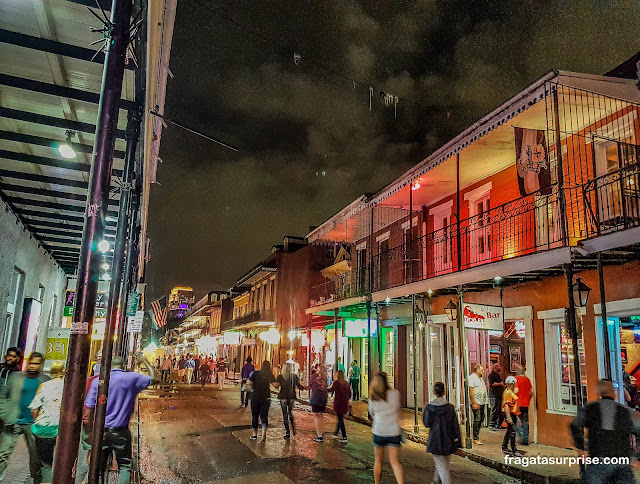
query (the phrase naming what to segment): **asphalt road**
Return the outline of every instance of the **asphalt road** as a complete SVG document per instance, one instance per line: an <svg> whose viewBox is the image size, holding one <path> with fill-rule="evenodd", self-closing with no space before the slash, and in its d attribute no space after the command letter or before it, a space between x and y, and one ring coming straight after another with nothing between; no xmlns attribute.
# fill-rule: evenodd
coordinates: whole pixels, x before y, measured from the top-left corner
<svg viewBox="0 0 640 484"><path fill-rule="evenodd" d="M211 387L201 392L199 385L182 385L174 396L165 396L159 391L151 391L140 402L140 467L143 484L181 484L221 482L237 484L304 483L372 483L373 452L370 427L350 421L346 422L349 443L345 445L333 439L331 434L335 428L335 416L325 415L325 443L315 443L312 417L307 406L297 405L294 414L298 433L289 441L283 439L284 432L279 402L273 398L269 418L269 430L266 443L250 440L251 413L249 408L240 408L239 387L231 387L221 392ZM401 449L406 483L430 483L433 476L433 461L422 446L410 442ZM457 483L512 483L518 481L464 458L456 456L452 458L452 482ZM395 483L389 464L384 464L383 483Z"/></svg>

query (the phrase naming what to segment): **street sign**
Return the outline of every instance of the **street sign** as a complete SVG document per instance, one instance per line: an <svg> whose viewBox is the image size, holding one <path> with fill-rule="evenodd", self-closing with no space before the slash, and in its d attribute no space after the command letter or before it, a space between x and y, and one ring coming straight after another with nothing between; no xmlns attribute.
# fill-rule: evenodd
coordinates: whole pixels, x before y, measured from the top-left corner
<svg viewBox="0 0 640 484"><path fill-rule="evenodd" d="M128 320L129 332L136 333L140 333L142 330L143 321L144 317L144 311L137 311L134 316L128 316Z"/></svg>
<svg viewBox="0 0 640 484"><path fill-rule="evenodd" d="M475 304L463 303L463 319L465 328L488 330L504 330L504 307Z"/></svg>
<svg viewBox="0 0 640 484"><path fill-rule="evenodd" d="M127 304L127 309L126 316L135 316L139 306L140 294L135 291L129 291L128 295Z"/></svg>
<svg viewBox="0 0 640 484"><path fill-rule="evenodd" d="M64 337L57 337L55 338L47 338L47 342L45 355L45 359L50 360L66 360L67 356L68 342L68 338Z"/></svg>

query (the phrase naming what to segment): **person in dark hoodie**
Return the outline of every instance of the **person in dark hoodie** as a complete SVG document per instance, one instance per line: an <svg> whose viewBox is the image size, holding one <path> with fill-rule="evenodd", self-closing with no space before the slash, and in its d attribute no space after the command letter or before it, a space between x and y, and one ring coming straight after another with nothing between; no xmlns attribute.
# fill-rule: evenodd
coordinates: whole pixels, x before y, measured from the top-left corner
<svg viewBox="0 0 640 484"><path fill-rule="evenodd" d="M433 483L449 484L451 482L450 473L450 457L457 449L461 447L461 435L458 421L454 406L445 400L445 387L443 382L436 382L434 385L434 392L437 398L427 405L426 410L423 414L423 424L430 430L427 451L433 455L435 463L435 469Z"/></svg>

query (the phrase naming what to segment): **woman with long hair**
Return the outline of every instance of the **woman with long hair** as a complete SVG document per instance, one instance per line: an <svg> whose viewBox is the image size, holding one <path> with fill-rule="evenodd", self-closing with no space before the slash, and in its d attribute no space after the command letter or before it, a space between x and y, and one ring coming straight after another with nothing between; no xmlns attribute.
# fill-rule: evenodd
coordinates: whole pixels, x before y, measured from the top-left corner
<svg viewBox="0 0 640 484"><path fill-rule="evenodd" d="M346 429L344 421L344 416L349 412L349 400L351 396L351 390L350 385L346 380L344 370L338 370L336 379L328 390L329 392L333 392L335 394L334 401L334 407L337 417L337 426L333 436L337 437L339 430L341 433L340 443L347 444L347 438Z"/></svg>
<svg viewBox="0 0 640 484"><path fill-rule="evenodd" d="M262 426L262 431L261 442L265 442L268 424L268 416L270 404L270 384L279 389L279 385L273 375L270 362L264 361L260 370L253 373L249 379L252 383L253 389L253 393L251 401L252 421L253 434L250 438L257 441L258 425L260 419Z"/></svg>
<svg viewBox="0 0 640 484"><path fill-rule="evenodd" d="M311 389L311 394L310 401L314 420L314 424L316 432L316 436L312 441L322 443L323 441L323 414L326 408L328 397L327 379L326 370L323 365L318 365L316 371L310 375L309 386L304 389Z"/></svg>
<svg viewBox="0 0 640 484"><path fill-rule="evenodd" d="M374 377L369 389L368 411L372 418L372 429L374 449L374 476L375 484L379 484L382 476L382 470L385 457L385 448L388 448L389 461L397 484L404 484L403 468L399 460L402 437L402 430L399 422L400 394L397 390L390 388L386 372L378 372Z"/></svg>
<svg viewBox="0 0 640 484"><path fill-rule="evenodd" d="M301 384L297 375L292 372L292 363L285 363L282 373L278 377L277 381L280 385L280 389L278 397L280 401L283 416L283 420L285 431L284 439L290 439L292 431L294 436L296 433L292 410L296 399L296 388L303 390L304 388Z"/></svg>

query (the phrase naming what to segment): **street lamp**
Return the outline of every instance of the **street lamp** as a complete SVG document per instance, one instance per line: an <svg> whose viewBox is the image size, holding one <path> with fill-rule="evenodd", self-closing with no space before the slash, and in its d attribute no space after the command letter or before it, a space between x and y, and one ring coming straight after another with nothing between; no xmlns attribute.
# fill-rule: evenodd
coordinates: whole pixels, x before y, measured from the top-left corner
<svg viewBox="0 0 640 484"><path fill-rule="evenodd" d="M575 283L572 285L574 301L579 303L580 307L586 307L591 288L587 286L585 282L578 276Z"/></svg>
<svg viewBox="0 0 640 484"><path fill-rule="evenodd" d="M63 157L68 158L73 158L77 155L71 144L71 138L75 133L70 130L66 130L66 138L65 143L60 144L58 148L59 152Z"/></svg>
<svg viewBox="0 0 640 484"><path fill-rule="evenodd" d="M293 330L293 329L289 331L288 334L289 339L292 341L296 338L297 334L295 330Z"/></svg>
<svg viewBox="0 0 640 484"><path fill-rule="evenodd" d="M451 298L448 303L444 308L449 320L453 321L457 319L457 306L453 301Z"/></svg>
<svg viewBox="0 0 640 484"><path fill-rule="evenodd" d="M99 242L98 247L99 251L103 253L105 253L109 251L110 246L108 241L104 240L103 240Z"/></svg>

